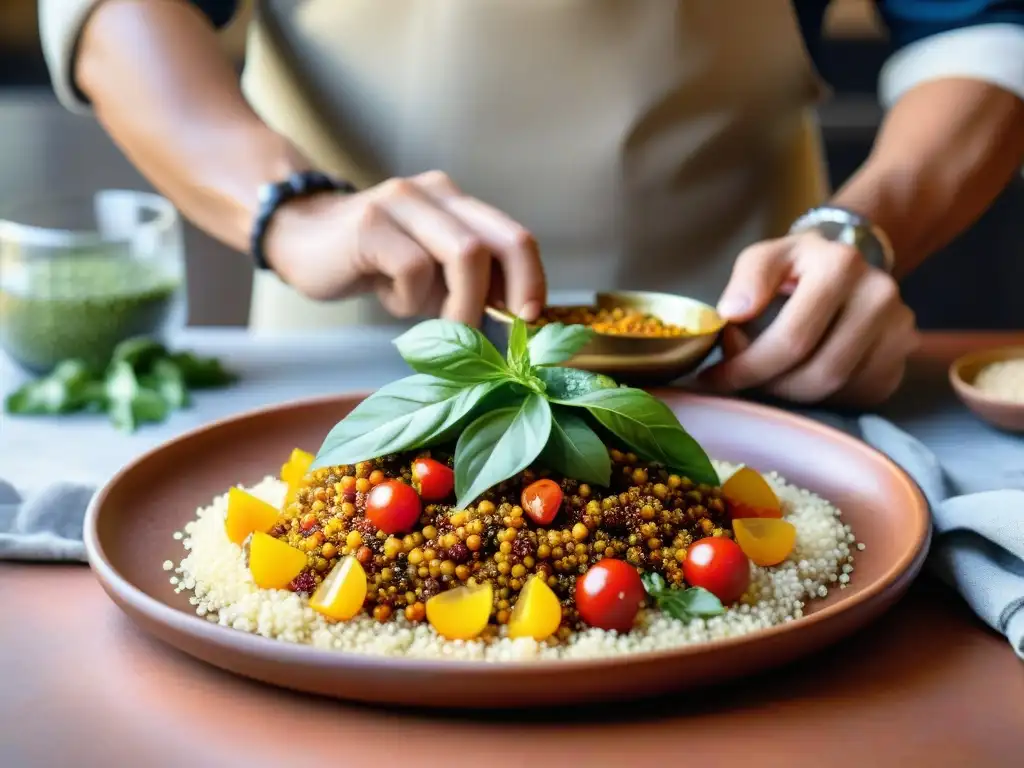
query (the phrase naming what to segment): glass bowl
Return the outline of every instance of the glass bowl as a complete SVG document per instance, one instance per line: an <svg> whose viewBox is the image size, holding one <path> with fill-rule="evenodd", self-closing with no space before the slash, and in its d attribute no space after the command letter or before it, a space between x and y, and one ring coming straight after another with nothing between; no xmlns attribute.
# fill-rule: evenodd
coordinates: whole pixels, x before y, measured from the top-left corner
<svg viewBox="0 0 1024 768"><path fill-rule="evenodd" d="M104 190L81 197L45 200L8 207L0 218L0 346L13 361L32 373L47 373L63 360L77 358L94 367L104 367L118 343L130 337L145 336L161 340L184 325L187 312L183 234L180 216L170 201L156 194L127 190Z"/></svg>

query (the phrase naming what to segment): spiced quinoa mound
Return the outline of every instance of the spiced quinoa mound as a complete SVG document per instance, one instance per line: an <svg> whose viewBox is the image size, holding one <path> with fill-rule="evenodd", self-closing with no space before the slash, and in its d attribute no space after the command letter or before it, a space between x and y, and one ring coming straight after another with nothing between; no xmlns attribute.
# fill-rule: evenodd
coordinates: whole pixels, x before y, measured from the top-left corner
<svg viewBox="0 0 1024 768"><path fill-rule="evenodd" d="M614 557L662 575L670 585L684 585L682 563L692 542L710 536L731 537L725 504L717 488L699 486L660 467L639 461L634 454L611 450L613 468L610 488L593 487L531 468L491 489L464 511L447 504L427 504L413 533L387 536L365 517L366 497L372 486L393 478L411 484L411 461L428 453L420 452L317 470L309 474L270 534L307 553L307 569L292 582L291 590L310 594L342 556L354 555L365 568L369 587L364 605L367 614L383 622L400 612L410 621L419 622L425 619L425 602L434 595L469 581L490 581L494 588L494 615L499 625L507 623L518 592L531 574L542 575L563 604L563 622L557 637L564 641L572 631L582 628L573 600L576 578L603 557ZM537 526L524 512L519 503L524 486L544 476L558 481L565 497L560 512L551 527ZM432 457L452 466L450 453L434 450Z"/></svg>

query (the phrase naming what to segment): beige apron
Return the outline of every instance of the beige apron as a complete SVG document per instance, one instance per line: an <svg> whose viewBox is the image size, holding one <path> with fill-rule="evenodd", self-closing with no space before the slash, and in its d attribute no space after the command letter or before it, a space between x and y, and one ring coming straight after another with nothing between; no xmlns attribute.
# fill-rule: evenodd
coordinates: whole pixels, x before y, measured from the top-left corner
<svg viewBox="0 0 1024 768"><path fill-rule="evenodd" d="M528 227L538 238L551 290L652 289L672 291L714 302L727 281L735 257L745 245L784 233L791 220L826 195L820 143L811 108L820 92L788 0L261 0L251 34L243 87L257 112L323 168L364 185L434 169L446 171L465 191L502 209ZM254 287L251 323L254 329L311 327L389 321L374 296L320 305L302 298L269 274L259 274Z"/></svg>

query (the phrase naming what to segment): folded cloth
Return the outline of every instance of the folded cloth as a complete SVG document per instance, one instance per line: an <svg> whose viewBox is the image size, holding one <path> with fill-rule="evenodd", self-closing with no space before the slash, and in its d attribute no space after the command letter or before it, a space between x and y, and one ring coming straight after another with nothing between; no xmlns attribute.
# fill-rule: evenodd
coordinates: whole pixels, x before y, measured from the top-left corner
<svg viewBox="0 0 1024 768"><path fill-rule="evenodd" d="M24 500L10 483L0 480L0 560L47 561L86 561L86 556L83 541L83 522L86 509L96 489L92 486L74 483L54 482Z"/></svg>
<svg viewBox="0 0 1024 768"><path fill-rule="evenodd" d="M884 419L874 416L862 416L857 420L861 438L887 455L915 479L931 506L934 534L928 565L930 571L959 592L975 613L994 629L1006 636L1018 657L1024 660L1024 491L1018 489L996 490L960 494L943 470L934 454L918 440Z"/></svg>
<svg viewBox="0 0 1024 768"><path fill-rule="evenodd" d="M846 418L826 413L807 414L862 439L890 457L918 483L931 507L935 532L928 568L961 594L981 619L1007 637L1018 656L1024 659L1024 490L1014 489L961 493L944 471L936 456L920 441L877 415ZM10 484L0 481L0 560L85 561L81 530L85 511L95 489L82 483L54 483L23 500Z"/></svg>

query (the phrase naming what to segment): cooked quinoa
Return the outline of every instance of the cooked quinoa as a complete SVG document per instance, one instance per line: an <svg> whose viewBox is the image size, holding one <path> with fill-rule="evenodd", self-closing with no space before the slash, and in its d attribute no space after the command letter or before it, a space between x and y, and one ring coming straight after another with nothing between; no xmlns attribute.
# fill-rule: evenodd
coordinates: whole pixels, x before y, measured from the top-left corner
<svg viewBox="0 0 1024 768"><path fill-rule="evenodd" d="M641 610L633 630L624 634L586 627L578 621L567 597L576 575L609 552L680 585L679 563L691 542L705 536L729 535L722 500L715 489L697 487L676 476L654 476L655 468L636 466L635 457L615 455L620 487L589 498L593 491L570 483L566 490L564 524L549 531L522 521L522 510L509 502L518 486L496 490L446 530L430 521L453 510L427 507L419 537L356 537L358 516L323 512L345 503L349 489L336 468L308 478L308 485L272 533L290 544L309 539L310 532L321 531L324 537L308 550L309 568L289 590L263 590L255 586L246 565L244 548L228 540L224 526L228 494L217 497L175 536L188 552L170 579L178 592L188 592L197 614L222 625L280 640L367 654L497 661L597 657L664 649L754 632L801 617L807 603L849 583L859 545L837 509L818 496L789 484L774 473L767 476L797 534L795 549L783 564L768 569L751 564L751 584L742 600L720 616L685 623L652 609ZM497 622L480 640L445 641L423 620L416 606L440 589L460 581L457 565L480 564L473 575L494 580ZM502 619L527 573L544 574L566 608L566 620L557 637L540 643L529 638L507 639ZM367 612L347 622L330 622L310 607L308 594L338 556L361 553L370 583ZM431 542L450 553L458 544L460 526L464 537L477 536L490 557L459 561L434 557L411 564L408 557L415 549L426 551ZM287 489L277 478L267 478L247 491L272 504L282 506ZM512 544L525 539L523 531L533 532L531 555L524 546L513 556ZM341 504L327 504L327 488L339 485ZM391 583L399 562L404 565L404 590ZM720 477L727 478L738 467L715 461ZM353 520L353 526L327 531L330 520ZM369 483L374 468L363 466L354 471ZM473 520L480 522L481 533L471 533Z"/></svg>

